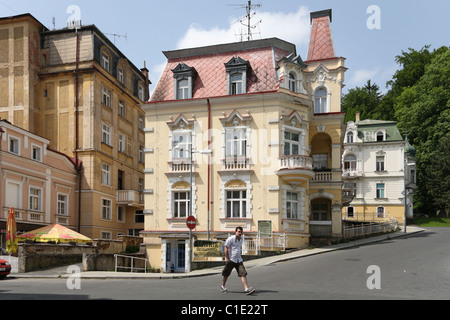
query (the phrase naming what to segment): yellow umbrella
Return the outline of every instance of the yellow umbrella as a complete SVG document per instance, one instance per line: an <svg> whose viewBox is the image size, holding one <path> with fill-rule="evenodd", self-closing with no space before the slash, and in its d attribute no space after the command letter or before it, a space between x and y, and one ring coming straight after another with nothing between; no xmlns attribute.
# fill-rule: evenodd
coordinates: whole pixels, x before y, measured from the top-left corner
<svg viewBox="0 0 450 320"><path fill-rule="evenodd" d="M11 207L8 216L7 220L6 247L6 252L11 253L13 254L17 252L18 248L17 233L17 229L15 217L15 212L13 207Z"/></svg>
<svg viewBox="0 0 450 320"><path fill-rule="evenodd" d="M30 240L38 242L46 242L53 241L57 243L68 243L72 242L77 243L90 243L93 241L91 239L70 229L65 227L58 224L54 224L52 225L46 226L24 234L17 236L18 240L22 242L26 240Z"/></svg>

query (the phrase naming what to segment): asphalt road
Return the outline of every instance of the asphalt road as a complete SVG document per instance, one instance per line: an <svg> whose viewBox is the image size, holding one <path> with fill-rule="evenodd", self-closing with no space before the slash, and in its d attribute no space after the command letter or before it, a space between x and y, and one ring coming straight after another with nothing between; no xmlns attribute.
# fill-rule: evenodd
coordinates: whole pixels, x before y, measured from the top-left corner
<svg viewBox="0 0 450 320"><path fill-rule="evenodd" d="M79 289L69 290L66 279L20 279L8 278L0 283L0 300L101 300L105 299L122 300L182 300L191 301L193 305L200 305L209 301L238 301L251 304L274 300L302 300L347 299L366 300L417 299L421 300L436 299L450 299L450 228L427 228L426 231L406 237L299 259L266 266L256 267L248 269L249 284L257 290L253 296L244 296L241 281L233 271L227 284L229 294L224 294L219 291L221 276L217 275L197 278L158 280L81 280ZM184 301L179 302L179 306L187 305Z"/></svg>

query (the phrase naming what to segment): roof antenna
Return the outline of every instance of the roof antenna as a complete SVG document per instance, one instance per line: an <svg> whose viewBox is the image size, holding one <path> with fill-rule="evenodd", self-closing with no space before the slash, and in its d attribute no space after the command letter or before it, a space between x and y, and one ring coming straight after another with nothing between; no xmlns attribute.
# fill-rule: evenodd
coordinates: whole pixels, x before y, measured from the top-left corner
<svg viewBox="0 0 450 320"><path fill-rule="evenodd" d="M254 15L256 15L256 11L252 13L252 9L262 7L262 5L260 4L252 4L252 0L248 0L248 4L247 5L239 4L231 4L228 6L236 6L240 8L245 8L247 12L247 15L240 19L238 21L247 28L247 39L248 41L252 40L253 36L252 29L254 29L263 21L261 20L256 23L252 25L252 24L251 20ZM241 32L241 40L242 42L243 35ZM244 22L247 20L247 23Z"/></svg>
<svg viewBox="0 0 450 320"><path fill-rule="evenodd" d="M109 33L103 33L106 35L113 36L114 38L114 45L116 45L116 38L125 38L126 40L128 39L127 34L127 33L124 35L112 33L113 34Z"/></svg>

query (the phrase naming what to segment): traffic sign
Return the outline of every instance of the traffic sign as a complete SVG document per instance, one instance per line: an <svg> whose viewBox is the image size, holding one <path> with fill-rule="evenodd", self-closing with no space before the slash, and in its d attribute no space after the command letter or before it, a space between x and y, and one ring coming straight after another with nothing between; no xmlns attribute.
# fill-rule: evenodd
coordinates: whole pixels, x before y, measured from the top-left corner
<svg viewBox="0 0 450 320"><path fill-rule="evenodd" d="M195 229L196 227L196 218L193 216L189 216L187 219L186 223L188 228L191 230Z"/></svg>

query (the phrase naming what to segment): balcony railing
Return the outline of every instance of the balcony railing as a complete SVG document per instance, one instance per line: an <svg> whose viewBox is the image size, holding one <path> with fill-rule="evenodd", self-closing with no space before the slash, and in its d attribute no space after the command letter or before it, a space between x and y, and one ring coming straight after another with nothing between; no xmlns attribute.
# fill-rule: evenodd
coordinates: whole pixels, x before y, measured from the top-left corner
<svg viewBox="0 0 450 320"><path fill-rule="evenodd" d="M144 202L144 199L143 194L144 193L133 190L117 190L117 204L121 205L138 206L142 206Z"/></svg>
<svg viewBox="0 0 450 320"><path fill-rule="evenodd" d="M44 222L44 212L33 211L20 209L14 209L15 211L15 217L17 222L25 222L40 223ZM9 212L10 208L3 207L3 216L6 220L7 219Z"/></svg>
<svg viewBox="0 0 450 320"><path fill-rule="evenodd" d="M295 156L290 155L288 156L282 156L280 159L280 169L296 169L300 168L310 170L314 169L313 168L313 160L311 157L299 155L295 155Z"/></svg>
<svg viewBox="0 0 450 320"><path fill-rule="evenodd" d="M174 173L181 172L190 172L191 165L190 160L174 160L170 162L169 161L170 171L170 172Z"/></svg>
<svg viewBox="0 0 450 320"><path fill-rule="evenodd" d="M222 160L224 168L224 170L249 170L250 168L250 162L248 158L244 157L230 157Z"/></svg>

